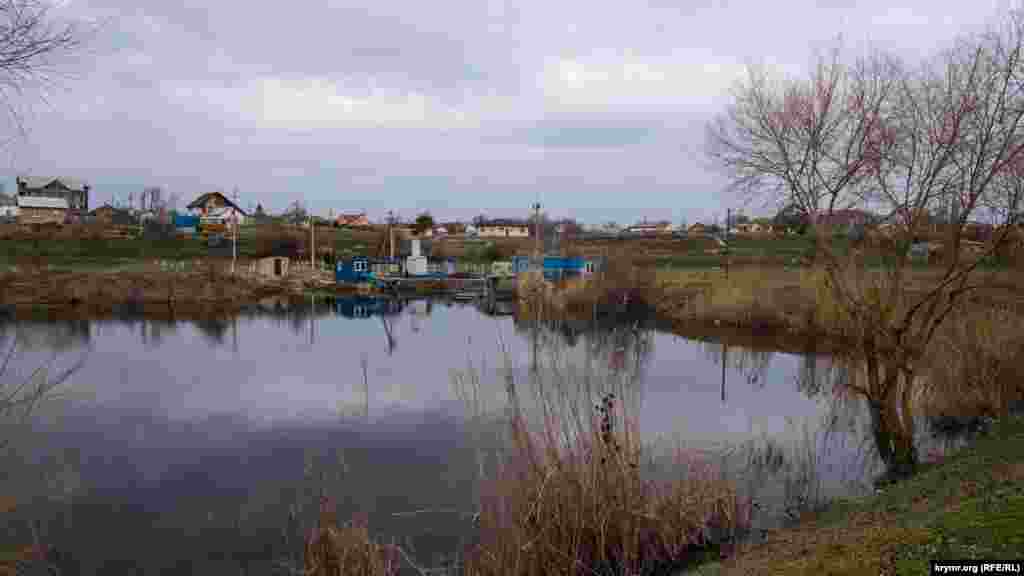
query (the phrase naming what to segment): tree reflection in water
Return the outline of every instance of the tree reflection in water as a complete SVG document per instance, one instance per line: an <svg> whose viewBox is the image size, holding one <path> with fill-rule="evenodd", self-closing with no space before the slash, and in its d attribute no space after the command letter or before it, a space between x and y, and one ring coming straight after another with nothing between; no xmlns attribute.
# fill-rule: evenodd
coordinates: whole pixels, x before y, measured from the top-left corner
<svg viewBox="0 0 1024 576"><path fill-rule="evenodd" d="M220 346L224 344L225 337L230 326L230 321L226 319L211 317L195 320L194 325L208 343L213 346Z"/></svg>
<svg viewBox="0 0 1024 576"><path fill-rule="evenodd" d="M776 353L768 350L757 350L744 347L730 346L726 343L701 342L700 346L706 357L717 365L737 373L741 375L747 384L763 388L766 383L766 374ZM726 384L723 380L723 390ZM723 379L726 374L723 370Z"/></svg>

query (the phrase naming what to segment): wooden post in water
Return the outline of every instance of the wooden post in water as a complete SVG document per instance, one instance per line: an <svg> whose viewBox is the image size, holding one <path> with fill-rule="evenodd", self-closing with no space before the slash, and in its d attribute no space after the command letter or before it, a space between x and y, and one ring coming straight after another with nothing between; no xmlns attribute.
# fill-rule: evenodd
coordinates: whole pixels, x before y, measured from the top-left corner
<svg viewBox="0 0 1024 576"><path fill-rule="evenodd" d="M722 368L721 391L721 400L723 404L726 402L726 370L728 347L723 339L722 346Z"/></svg>

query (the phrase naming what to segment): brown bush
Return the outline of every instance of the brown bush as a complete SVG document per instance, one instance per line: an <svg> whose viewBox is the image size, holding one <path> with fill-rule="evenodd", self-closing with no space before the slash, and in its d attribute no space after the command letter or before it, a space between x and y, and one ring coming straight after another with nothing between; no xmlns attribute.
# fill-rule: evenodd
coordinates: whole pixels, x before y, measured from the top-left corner
<svg viewBox="0 0 1024 576"><path fill-rule="evenodd" d="M639 442L635 426L615 394L605 394L594 410L546 407L539 433L530 432L521 411L512 417L512 448L497 472L484 483L481 495L478 546L467 555L466 573L485 576L612 573L619 574L649 573L683 564L695 550L726 538L749 524L749 512L730 483L723 481L713 465L679 449L673 453L673 472L660 476L651 472L657 466Z"/></svg>
<svg viewBox="0 0 1024 576"><path fill-rule="evenodd" d="M354 519L346 525L338 526L333 502L326 498L321 501L321 507L318 525L306 542L304 554L304 573L310 576L393 576L399 574L399 556L396 548L379 544L371 539L365 520Z"/></svg>
<svg viewBox="0 0 1024 576"><path fill-rule="evenodd" d="M1024 364L1024 318L1012 312L980 306L973 306L960 311L945 322L929 353L928 369L924 377L927 382L925 393L926 413L933 416L967 417L981 415L999 416L1010 403L1024 398L1024 382L1019 377Z"/></svg>

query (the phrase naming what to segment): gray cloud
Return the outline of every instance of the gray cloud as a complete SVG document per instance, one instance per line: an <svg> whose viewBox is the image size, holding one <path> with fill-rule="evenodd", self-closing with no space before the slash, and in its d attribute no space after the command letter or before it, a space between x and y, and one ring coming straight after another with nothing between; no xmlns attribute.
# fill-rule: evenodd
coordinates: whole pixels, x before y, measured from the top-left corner
<svg viewBox="0 0 1024 576"><path fill-rule="evenodd" d="M725 210L718 180L706 170L701 153L703 123L724 104L727 91L745 62L762 61L786 73L800 70L815 47L823 47L840 33L855 50L869 41L915 58L949 42L957 32L981 29L999 6L876 2L674 2L620 3L465 0L443 2L298 0L277 4L231 0L205 3L152 0L70 0L59 12L104 23L88 55L75 64L74 77L47 93L47 104L26 100L29 136L6 147L7 172L75 174L91 180L102 199L157 183L188 197L208 189L239 187L246 201L280 210L297 197L319 210L366 208L378 216L390 207L408 214L428 207L443 217L518 213L539 197L554 212L595 220L667 217L694 221Z"/></svg>

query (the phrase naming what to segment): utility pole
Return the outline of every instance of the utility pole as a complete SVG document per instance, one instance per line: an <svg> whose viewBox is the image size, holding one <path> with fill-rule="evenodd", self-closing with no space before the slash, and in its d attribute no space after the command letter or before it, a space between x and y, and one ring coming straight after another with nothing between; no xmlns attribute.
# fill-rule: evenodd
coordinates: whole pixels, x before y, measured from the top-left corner
<svg viewBox="0 0 1024 576"><path fill-rule="evenodd" d="M729 268L729 264L728 260L729 256L729 248L728 244L731 227L731 209L727 209L724 237L723 240L724 245L722 249L723 253L723 265L726 278L728 278ZM724 371L723 373L723 379L724 377Z"/></svg>
<svg viewBox="0 0 1024 576"><path fill-rule="evenodd" d="M721 400L723 404L726 402L726 367L728 355L728 348L723 338L722 347L722 368L721 391Z"/></svg>
<svg viewBox="0 0 1024 576"><path fill-rule="evenodd" d="M311 269L315 271L315 221L312 212L310 214L311 245L310 249L311 265Z"/></svg>
<svg viewBox="0 0 1024 576"><path fill-rule="evenodd" d="M237 253L238 220L238 188L235 186L234 193L235 207L232 211L232 216L231 220L233 233L232 236L232 264L231 271L233 275L236 269Z"/></svg>
<svg viewBox="0 0 1024 576"><path fill-rule="evenodd" d="M387 232L388 252L389 260L394 260L395 256L394 241L394 220L393 211L388 210Z"/></svg>
<svg viewBox="0 0 1024 576"><path fill-rule="evenodd" d="M541 206L539 202L537 202L533 205L534 213L534 222L535 244L535 258L539 267L542 267L541 252L541 239L540 237L541 233L540 229L541 225L540 218L540 210Z"/></svg>

